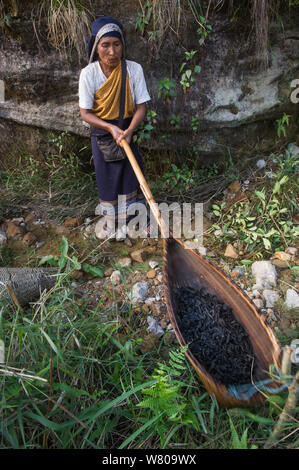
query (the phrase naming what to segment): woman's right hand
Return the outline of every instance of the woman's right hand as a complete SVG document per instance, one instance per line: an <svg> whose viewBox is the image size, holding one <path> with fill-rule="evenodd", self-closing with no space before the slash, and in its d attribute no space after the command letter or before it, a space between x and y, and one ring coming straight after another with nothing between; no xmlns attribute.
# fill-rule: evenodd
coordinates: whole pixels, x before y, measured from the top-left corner
<svg viewBox="0 0 299 470"><path fill-rule="evenodd" d="M120 144L118 140L123 134L123 130L118 127L119 126L111 125L109 131L114 139L119 146Z"/></svg>

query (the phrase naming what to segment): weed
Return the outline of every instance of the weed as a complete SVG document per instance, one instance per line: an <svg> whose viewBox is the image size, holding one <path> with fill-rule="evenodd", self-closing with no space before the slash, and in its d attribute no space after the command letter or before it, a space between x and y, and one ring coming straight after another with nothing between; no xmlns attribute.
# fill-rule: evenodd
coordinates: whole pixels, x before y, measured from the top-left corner
<svg viewBox="0 0 299 470"><path fill-rule="evenodd" d="M296 208L296 187L298 186L295 169L298 161L294 155L287 152L285 158L282 156L279 161L279 168L275 175L266 186L264 182L262 187L255 190L249 199L239 202L227 210L225 202L220 205L214 204L212 206L213 213L217 218L217 223L212 226L212 229L223 230L223 240L238 239L245 250L260 252L264 250L270 252L284 249L294 241L298 232L297 228L292 224L292 216L295 212Z"/></svg>
<svg viewBox="0 0 299 470"><path fill-rule="evenodd" d="M285 138L286 136L286 126L289 126L289 119L291 116L284 113L281 119L279 119L275 121L277 124L277 133L278 137L280 137L282 132Z"/></svg>
<svg viewBox="0 0 299 470"><path fill-rule="evenodd" d="M176 94L175 91L176 85L175 81L168 78L169 77L163 77L165 78L161 79L158 85L158 97L163 100L164 104L166 104L174 98Z"/></svg>
<svg viewBox="0 0 299 470"><path fill-rule="evenodd" d="M48 34L47 38L50 44L64 57L70 58L70 53L73 49L76 51L79 61L86 55L85 44L89 34L89 18L90 14L81 0L49 0L51 1L42 0L39 6L39 23L44 15L47 17L48 27ZM35 28L36 33L37 35L37 28Z"/></svg>
<svg viewBox="0 0 299 470"><path fill-rule="evenodd" d="M185 62L182 63L180 69L181 76L180 80L180 84L182 85L184 92L185 93L187 93L190 89L195 80L194 74L199 74L201 70L201 66L199 65L191 65L191 62L194 56L197 52L196 50L191 50L190 52L186 51L185 52Z"/></svg>
<svg viewBox="0 0 299 470"><path fill-rule="evenodd" d="M153 110L147 110L146 116L144 121L138 126L136 133L133 137L133 141L138 143L139 144L144 140L149 140L151 135L151 133L155 128L155 126L157 122L157 113Z"/></svg>

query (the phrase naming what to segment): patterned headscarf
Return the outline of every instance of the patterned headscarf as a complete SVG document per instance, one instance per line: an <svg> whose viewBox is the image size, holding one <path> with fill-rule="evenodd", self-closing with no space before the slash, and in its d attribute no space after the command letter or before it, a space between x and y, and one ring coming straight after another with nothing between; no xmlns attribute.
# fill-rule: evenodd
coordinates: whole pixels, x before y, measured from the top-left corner
<svg viewBox="0 0 299 470"><path fill-rule="evenodd" d="M124 57L125 45L124 32L122 24L115 19L107 16L104 16L99 18L92 23L91 31L91 35L88 41L88 51L89 63L96 61L96 50L98 43L102 37L107 36L116 37L122 40L123 48L123 55Z"/></svg>

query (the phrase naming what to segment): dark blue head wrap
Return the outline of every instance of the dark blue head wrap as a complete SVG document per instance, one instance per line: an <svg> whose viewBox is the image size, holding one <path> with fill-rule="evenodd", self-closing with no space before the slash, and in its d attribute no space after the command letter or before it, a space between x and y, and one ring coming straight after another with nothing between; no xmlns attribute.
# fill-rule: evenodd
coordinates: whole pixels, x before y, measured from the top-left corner
<svg viewBox="0 0 299 470"><path fill-rule="evenodd" d="M124 32L122 24L114 18L108 16L104 16L97 19L92 23L91 30L91 35L88 41L88 54L89 62L93 62L97 57L96 51L96 47L100 39L105 36L116 37L122 40L124 49L125 47Z"/></svg>

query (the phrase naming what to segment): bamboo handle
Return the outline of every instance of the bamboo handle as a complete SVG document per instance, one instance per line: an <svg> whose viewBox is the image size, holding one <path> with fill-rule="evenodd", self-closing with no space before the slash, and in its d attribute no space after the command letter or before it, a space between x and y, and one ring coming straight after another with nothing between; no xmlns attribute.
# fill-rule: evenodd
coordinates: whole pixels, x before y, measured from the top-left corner
<svg viewBox="0 0 299 470"><path fill-rule="evenodd" d="M154 199L150 189L137 162L128 142L124 139L122 139L121 144L130 162L134 172L140 184L141 189L148 203L158 225L161 231L162 236L165 238L167 237L167 228L159 210L156 202Z"/></svg>

